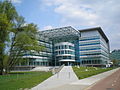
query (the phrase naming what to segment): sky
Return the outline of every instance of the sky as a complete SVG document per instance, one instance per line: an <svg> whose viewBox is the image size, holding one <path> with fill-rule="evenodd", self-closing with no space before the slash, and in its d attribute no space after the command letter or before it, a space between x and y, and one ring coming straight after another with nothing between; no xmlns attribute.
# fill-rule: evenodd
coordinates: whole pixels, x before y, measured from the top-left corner
<svg viewBox="0 0 120 90"><path fill-rule="evenodd" d="M83 29L97 27L101 27L108 38L110 42L110 47L111 51L115 49L120 49L120 10L120 0L12 0L12 2L16 8L19 14L24 17L27 23L34 23L38 25L39 30L41 30L50 29L58 27L71 26L75 27L77 29Z"/></svg>

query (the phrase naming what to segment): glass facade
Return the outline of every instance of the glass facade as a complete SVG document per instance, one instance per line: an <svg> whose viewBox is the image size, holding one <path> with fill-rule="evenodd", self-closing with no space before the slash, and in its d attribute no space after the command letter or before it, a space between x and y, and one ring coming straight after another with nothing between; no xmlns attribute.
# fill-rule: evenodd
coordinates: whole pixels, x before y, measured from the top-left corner
<svg viewBox="0 0 120 90"><path fill-rule="evenodd" d="M100 37L98 36L95 36L91 37L82 37L84 38L81 37L79 41L80 45L80 56L81 64L100 64L101 62L101 56L100 58L101 53L100 48L101 50L100 41Z"/></svg>
<svg viewBox="0 0 120 90"><path fill-rule="evenodd" d="M59 28L48 30L40 31L38 35L38 40L40 45L44 46L45 48L43 51L37 52L32 51L28 53L24 54L26 55L24 56L30 60L27 62L27 65L42 66L47 66L51 65L53 66L65 64L66 65L103 65L107 64L109 60L109 41L103 32L100 27L90 29L82 30L76 30L70 26L68 27Z"/></svg>
<svg viewBox="0 0 120 90"><path fill-rule="evenodd" d="M102 66L106 65L109 61L109 42L103 38L103 34L102 36L101 33L96 29L97 30L93 30L93 33L94 34L90 34L88 33L92 33L92 31L92 30L82 31L81 34L84 34L80 37L79 44L80 52L80 56L81 64L84 65L89 65L98 66Z"/></svg>
<svg viewBox="0 0 120 90"><path fill-rule="evenodd" d="M48 38L40 37L38 41L39 41L39 45L43 46L44 48L42 51L38 52L36 52L32 50L31 51L26 53L24 56L24 58L25 58L29 59L27 61L29 62L25 63L29 66L47 66L51 65L52 61L52 44L51 40L50 42Z"/></svg>
<svg viewBox="0 0 120 90"><path fill-rule="evenodd" d="M69 64L71 64L71 62L75 62L75 48L74 48L74 44L70 42L61 42L61 43L56 43L54 48L56 49L54 50L55 51L55 59L57 63L61 64L62 63L62 64L65 64L66 62L69 62ZM64 63L65 62L65 63Z"/></svg>

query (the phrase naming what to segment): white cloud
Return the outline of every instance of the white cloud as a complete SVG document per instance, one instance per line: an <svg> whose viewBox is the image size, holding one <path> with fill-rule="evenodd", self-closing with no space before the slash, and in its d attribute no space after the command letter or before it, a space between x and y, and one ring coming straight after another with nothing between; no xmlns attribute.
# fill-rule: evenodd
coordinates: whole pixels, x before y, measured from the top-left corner
<svg viewBox="0 0 120 90"><path fill-rule="evenodd" d="M54 29L53 28L53 27L49 25L47 26L45 26L42 30Z"/></svg>
<svg viewBox="0 0 120 90"><path fill-rule="evenodd" d="M120 31L120 14L119 10L120 6L120 0L43 0L44 5L48 7L54 7L54 9L53 9L55 13L61 15L61 21L63 24L63 25L67 24L65 25L82 26L90 27L95 26L101 26L108 37L110 39L111 47L112 50L116 48L120 48L120 35L119 37Z"/></svg>
<svg viewBox="0 0 120 90"><path fill-rule="evenodd" d="M21 3L23 1L19 0L9 0L13 2L11 3Z"/></svg>

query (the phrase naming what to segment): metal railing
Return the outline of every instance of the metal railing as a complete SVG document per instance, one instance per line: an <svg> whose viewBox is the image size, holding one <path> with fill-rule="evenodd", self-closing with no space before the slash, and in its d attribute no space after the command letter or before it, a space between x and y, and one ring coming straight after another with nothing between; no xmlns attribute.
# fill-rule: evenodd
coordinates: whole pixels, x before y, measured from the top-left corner
<svg viewBox="0 0 120 90"><path fill-rule="evenodd" d="M56 74L56 73L60 72L60 71L65 65L64 64L58 68L54 67L52 70L52 74Z"/></svg>

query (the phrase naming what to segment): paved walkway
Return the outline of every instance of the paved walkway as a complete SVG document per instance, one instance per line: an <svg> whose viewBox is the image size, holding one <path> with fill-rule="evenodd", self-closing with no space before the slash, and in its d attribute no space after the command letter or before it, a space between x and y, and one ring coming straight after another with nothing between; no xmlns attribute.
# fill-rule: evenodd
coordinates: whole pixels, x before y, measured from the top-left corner
<svg viewBox="0 0 120 90"><path fill-rule="evenodd" d="M48 90L88 90L88 86L89 87L94 84L100 80L105 78L106 77L107 77L113 73L118 70L118 68L107 72L105 72L101 74L96 75L91 77L79 80L68 84L63 85L58 87L54 87L54 88Z"/></svg>
<svg viewBox="0 0 120 90"><path fill-rule="evenodd" d="M96 75L94 76L79 80L78 79L73 71L71 66L64 66L62 70L57 74L54 75L46 80L40 84L33 88L31 89L34 90L88 90L90 86L94 85L94 84L100 80L101 80L109 76L113 73L119 69L119 68L109 71L105 72L101 74Z"/></svg>
<svg viewBox="0 0 120 90"><path fill-rule="evenodd" d="M120 90L120 69L118 70L114 73L104 79L101 80L94 85L89 88L88 90Z"/></svg>
<svg viewBox="0 0 120 90"><path fill-rule="evenodd" d="M60 86L71 83L77 81L78 81L78 79L74 72L73 71L71 66L64 66L60 72L54 75L43 82L35 87L32 88L32 90L47 90L51 89L52 90L54 88L60 87Z"/></svg>

